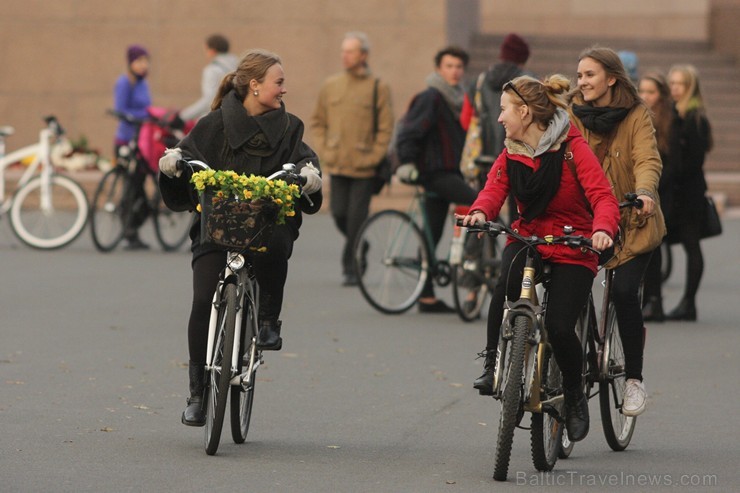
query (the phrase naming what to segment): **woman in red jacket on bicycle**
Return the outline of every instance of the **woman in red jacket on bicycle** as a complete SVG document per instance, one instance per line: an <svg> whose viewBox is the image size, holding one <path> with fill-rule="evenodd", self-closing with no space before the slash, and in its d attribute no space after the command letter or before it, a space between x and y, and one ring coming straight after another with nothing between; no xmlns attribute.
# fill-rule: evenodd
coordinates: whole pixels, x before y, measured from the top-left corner
<svg viewBox="0 0 740 493"><path fill-rule="evenodd" d="M571 83L563 75L553 75L541 82L525 75L506 83L502 89L500 122L504 126L506 133L505 149L494 163L484 188L464 218L464 224L473 224L496 218L510 191L514 194L520 216L512 225L522 236L562 235L564 226L572 226L577 234L591 237L595 250L604 250L612 245L619 219L618 203L596 157L577 129L570 124L565 97ZM582 440L588 432L589 422L587 400L580 387L582 362L581 346L574 329L577 318L588 297L597 268L598 258L591 252L558 245L537 248L541 259L551 264L550 294L545 322L557 362L562 372L565 392L566 426L571 441ZM496 353L505 300L514 301L519 297L525 257L523 244L510 238L502 254L502 273L493 292L488 320L484 372L473 384L482 395L491 395Z"/></svg>

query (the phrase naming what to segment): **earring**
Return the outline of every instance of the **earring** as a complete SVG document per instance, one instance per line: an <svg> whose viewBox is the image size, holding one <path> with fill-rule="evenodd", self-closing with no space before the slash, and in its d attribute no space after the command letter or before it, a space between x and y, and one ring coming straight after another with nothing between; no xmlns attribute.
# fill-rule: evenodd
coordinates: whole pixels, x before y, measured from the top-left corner
<svg viewBox="0 0 740 493"><path fill-rule="evenodd" d="M255 90L253 93L254 96L258 96L259 92L258 94L258 91Z"/></svg>

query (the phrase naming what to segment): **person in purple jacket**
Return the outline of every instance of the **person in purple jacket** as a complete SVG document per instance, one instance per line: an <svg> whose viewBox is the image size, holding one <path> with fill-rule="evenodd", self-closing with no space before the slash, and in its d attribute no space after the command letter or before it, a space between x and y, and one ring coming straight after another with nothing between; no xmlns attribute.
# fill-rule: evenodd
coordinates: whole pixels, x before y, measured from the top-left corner
<svg viewBox="0 0 740 493"><path fill-rule="evenodd" d="M150 59L149 53L143 46L134 44L128 47L127 53L128 70L117 79L114 89L114 110L139 118L148 117L148 109L151 105L151 97L149 88L146 78L149 69ZM127 241L126 249L132 250L143 249L148 249L148 245L141 241L138 234L138 229L148 216L148 206L144 190L145 172L140 170L135 176L133 185L136 192L136 198L134 202L134 215L124 234ZM115 134L114 153L117 157L122 146L127 146L136 135L136 126L121 120Z"/></svg>

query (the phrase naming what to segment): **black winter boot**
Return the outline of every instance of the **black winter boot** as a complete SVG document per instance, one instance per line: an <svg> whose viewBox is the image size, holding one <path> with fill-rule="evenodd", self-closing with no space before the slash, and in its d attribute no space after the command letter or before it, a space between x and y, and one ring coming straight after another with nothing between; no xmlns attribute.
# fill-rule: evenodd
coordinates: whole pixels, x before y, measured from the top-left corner
<svg viewBox="0 0 740 493"><path fill-rule="evenodd" d="M697 321L697 313L694 301L683 297L678 306L666 315L666 320L693 321Z"/></svg>
<svg viewBox="0 0 740 493"><path fill-rule="evenodd" d="M263 350L280 350L282 346L282 339L280 335L282 321L278 320L261 320L259 326L259 332L257 344L257 347Z"/></svg>
<svg viewBox="0 0 740 493"><path fill-rule="evenodd" d="M191 362L189 364L189 378L190 398L187 399L187 406L182 415L182 423L189 426L196 426L201 427L205 425L206 420L205 411L203 407L203 397L205 385L205 364L198 364Z"/></svg>
<svg viewBox="0 0 740 493"><path fill-rule="evenodd" d="M565 399L566 427L569 440L574 442L579 441L586 437L589 430L589 419L588 400L581 389L570 390L565 388Z"/></svg>
<svg viewBox="0 0 740 493"><path fill-rule="evenodd" d="M487 349L477 355L484 358L484 373L474 381L473 387L478 390L480 395L485 395L489 396L493 395L493 382L495 369L496 355L496 349Z"/></svg>

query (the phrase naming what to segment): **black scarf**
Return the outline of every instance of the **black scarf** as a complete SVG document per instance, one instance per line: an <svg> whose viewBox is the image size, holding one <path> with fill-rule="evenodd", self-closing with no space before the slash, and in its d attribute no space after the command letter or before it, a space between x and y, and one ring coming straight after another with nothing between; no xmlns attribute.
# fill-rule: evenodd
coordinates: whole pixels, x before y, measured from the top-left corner
<svg viewBox="0 0 740 493"><path fill-rule="evenodd" d="M588 105L577 105L573 104L572 108L574 115L579 118L585 127L589 130L600 135L607 135L624 119L632 109L626 108L596 107Z"/></svg>
<svg viewBox="0 0 740 493"><path fill-rule="evenodd" d="M541 156L541 163L539 169L535 172L529 166L507 157L507 172L513 193L518 201L525 205L521 216L528 222L542 214L560 187L565 149L563 144L559 150L545 153Z"/></svg>

